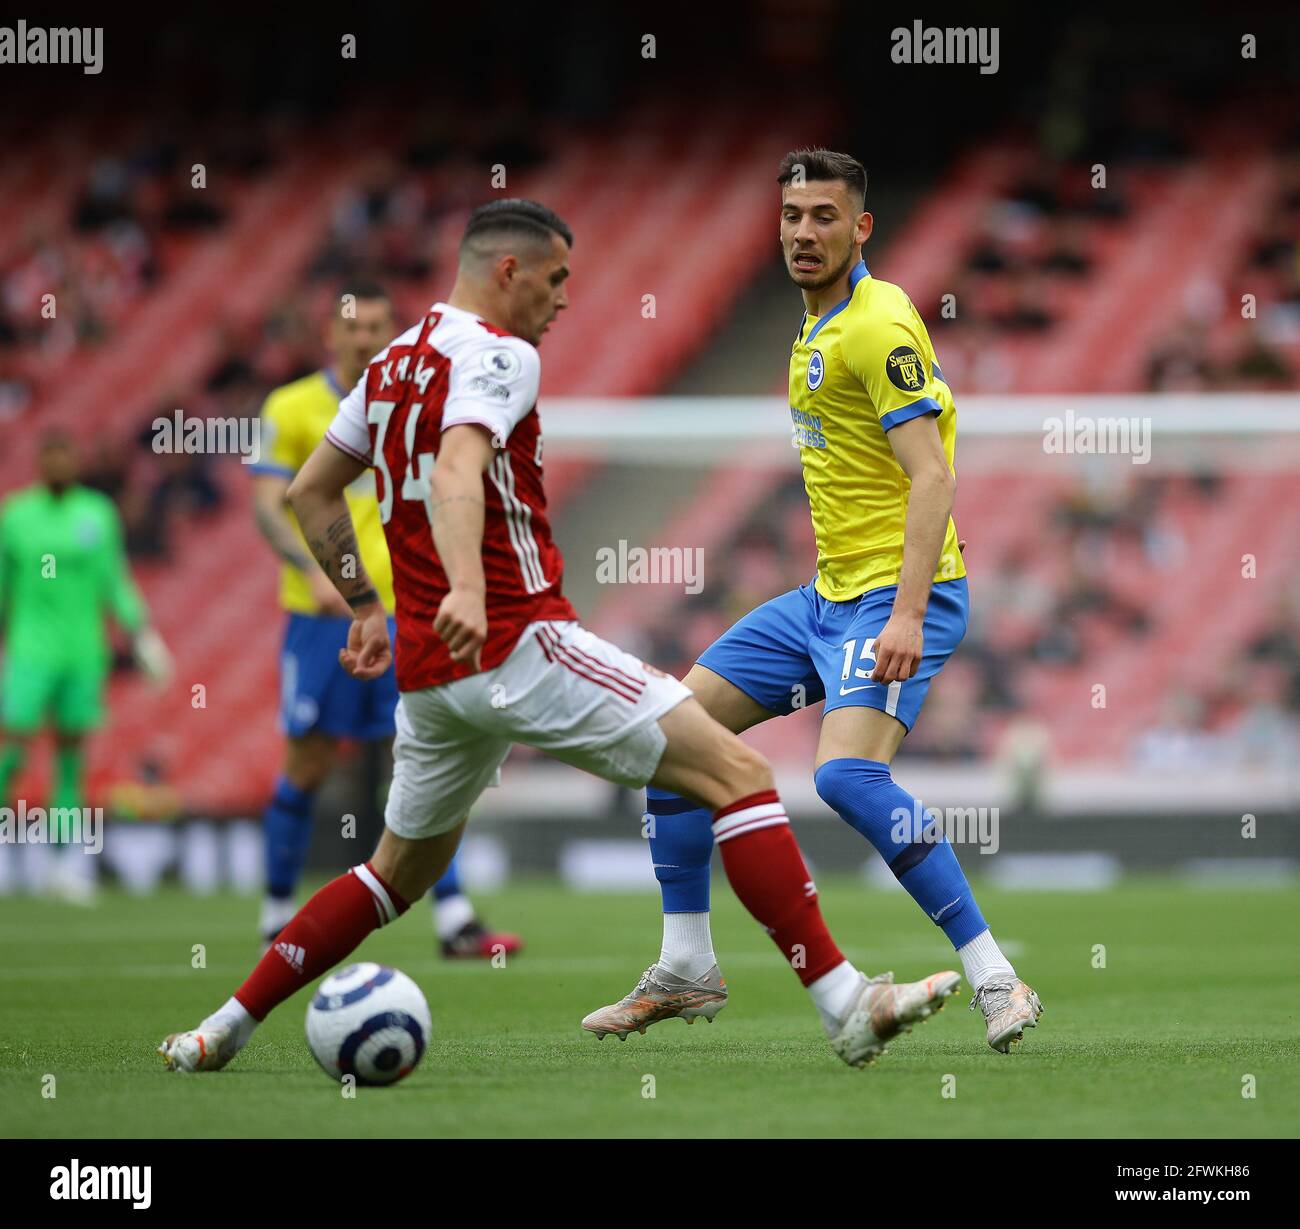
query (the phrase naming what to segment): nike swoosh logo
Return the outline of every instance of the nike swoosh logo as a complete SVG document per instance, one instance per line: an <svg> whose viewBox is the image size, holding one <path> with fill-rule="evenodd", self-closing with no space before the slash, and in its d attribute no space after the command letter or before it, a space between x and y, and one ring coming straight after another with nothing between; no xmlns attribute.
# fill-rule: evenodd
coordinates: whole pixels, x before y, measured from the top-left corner
<svg viewBox="0 0 1300 1229"><path fill-rule="evenodd" d="M851 693L869 689L880 684L873 684L875 683L862 686L849 688L840 687L839 695L844 696Z"/></svg>
<svg viewBox="0 0 1300 1229"><path fill-rule="evenodd" d="M946 911L961 901L961 897L959 896L936 912L930 915L933 921L937 922Z"/></svg>

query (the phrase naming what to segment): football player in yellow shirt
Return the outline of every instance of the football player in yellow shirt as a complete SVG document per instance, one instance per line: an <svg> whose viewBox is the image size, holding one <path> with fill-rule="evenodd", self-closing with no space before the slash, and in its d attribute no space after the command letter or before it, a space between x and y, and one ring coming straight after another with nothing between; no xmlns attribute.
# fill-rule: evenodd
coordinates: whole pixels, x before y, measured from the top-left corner
<svg viewBox="0 0 1300 1229"><path fill-rule="evenodd" d="M825 703L814 775L819 795L877 849L901 883L955 947L986 1021L988 1045L1005 1054L1042 1012L1038 997L1017 975L991 934L939 820L893 781L889 765L920 710L930 683L965 635L969 603L963 558L952 517L956 407L921 318L901 287L871 277L861 255L874 221L865 209L866 171L853 157L819 148L788 153L780 168L782 246L789 276L801 290L805 309L790 355L788 400L819 552L815 580L752 611L705 651L684 680L712 716L735 732L823 699ZM650 788L646 807L652 856L663 894L664 936L660 957L626 998L587 1016L583 1026L599 1035L628 1032L666 1018L716 1014L727 998L712 946L708 916L711 833L708 813L688 800ZM859 989L846 983L840 997L847 1012L858 1001Z"/></svg>
<svg viewBox="0 0 1300 1229"><path fill-rule="evenodd" d="M264 816L267 883L260 924L264 941L270 945L296 911L293 896L309 851L315 796L332 766L339 738L392 742L398 691L394 667L376 681L355 680L338 662L352 622L352 612L312 556L285 501L290 481L324 437L338 410L338 403L360 378L370 360L395 333L390 299L379 285L359 282L342 293L327 336L330 362L321 370L270 392L261 415L260 459L253 465L255 510L258 528L283 562L279 596L288 616L281 657L281 723L288 740L286 764ZM518 936L487 931L461 888L455 860L431 891L435 924L445 957L487 957L520 949ZM345 494L364 563L391 618L395 608L391 563L371 470L367 470Z"/></svg>

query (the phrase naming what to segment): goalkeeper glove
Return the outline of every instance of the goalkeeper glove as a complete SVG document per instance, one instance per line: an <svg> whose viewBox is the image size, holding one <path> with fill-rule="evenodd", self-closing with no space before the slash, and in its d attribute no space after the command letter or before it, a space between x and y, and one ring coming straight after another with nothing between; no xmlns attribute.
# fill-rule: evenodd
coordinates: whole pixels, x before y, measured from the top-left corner
<svg viewBox="0 0 1300 1229"><path fill-rule="evenodd" d="M136 635L133 646L135 664L154 684L165 685L170 679L173 672L173 659L166 645L157 631L151 627L145 627Z"/></svg>

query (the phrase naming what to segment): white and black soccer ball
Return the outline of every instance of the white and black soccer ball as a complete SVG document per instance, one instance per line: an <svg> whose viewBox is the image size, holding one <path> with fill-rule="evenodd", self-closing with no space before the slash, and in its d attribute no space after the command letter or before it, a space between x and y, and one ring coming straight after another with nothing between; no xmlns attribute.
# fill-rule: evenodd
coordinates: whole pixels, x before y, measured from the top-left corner
<svg viewBox="0 0 1300 1229"><path fill-rule="evenodd" d="M349 965L323 980L307 1009L306 1031L309 1047L322 1069L337 1081L352 1075L359 1086L389 1085L407 1076L420 1061L431 1033L431 1015L423 993L410 977L393 968L369 962Z"/></svg>

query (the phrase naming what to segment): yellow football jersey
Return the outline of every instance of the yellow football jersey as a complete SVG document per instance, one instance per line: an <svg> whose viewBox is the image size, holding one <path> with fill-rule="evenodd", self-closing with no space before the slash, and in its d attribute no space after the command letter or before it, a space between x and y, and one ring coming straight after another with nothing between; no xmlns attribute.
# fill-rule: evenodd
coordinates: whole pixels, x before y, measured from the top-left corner
<svg viewBox="0 0 1300 1229"><path fill-rule="evenodd" d="M789 373L790 408L818 550L816 590L827 599L841 602L898 582L902 565L905 523L910 481L887 440L888 430L921 414L934 413L950 468L953 463L956 428L955 402L938 366L926 327L905 293L898 286L872 278L861 261L850 274L850 296L820 318L806 315L792 350ZM966 575L951 517L934 581L953 579Z"/></svg>
<svg viewBox="0 0 1300 1229"><path fill-rule="evenodd" d="M335 417L343 391L328 370L309 375L270 392L261 413L261 453L258 463L250 467L255 473L276 474L292 478L322 440ZM373 471L367 469L345 492L363 562L386 609L392 614L395 608L391 559L381 521ZM317 607L306 579L298 569L286 563L282 570L280 598L286 611L315 614Z"/></svg>

